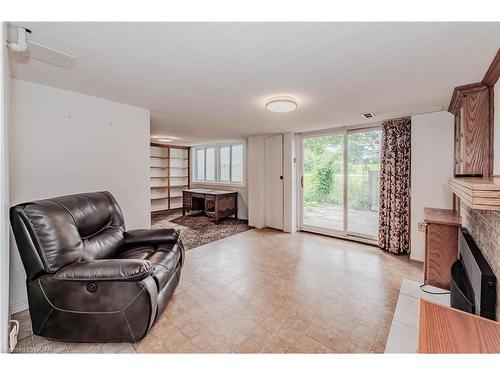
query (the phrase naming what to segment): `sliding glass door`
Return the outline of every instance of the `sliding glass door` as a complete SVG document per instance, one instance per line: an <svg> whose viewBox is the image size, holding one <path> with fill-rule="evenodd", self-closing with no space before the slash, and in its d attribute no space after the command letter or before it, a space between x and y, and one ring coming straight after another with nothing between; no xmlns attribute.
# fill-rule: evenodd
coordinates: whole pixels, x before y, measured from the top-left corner
<svg viewBox="0 0 500 375"><path fill-rule="evenodd" d="M315 232L345 237L357 237L369 240L376 240L378 232L378 195L379 183L381 130L377 127L368 129L346 130L326 135L303 137L302 157L303 171L301 180L302 192L302 229Z"/></svg>
<svg viewBox="0 0 500 375"><path fill-rule="evenodd" d="M344 230L344 152L344 134L336 134L327 136L313 137L304 139L303 144L303 224L309 226L322 228L333 231L339 232Z"/></svg>
<svg viewBox="0 0 500 375"><path fill-rule="evenodd" d="M375 239L377 239L378 233L378 202L380 163L380 155L381 133L381 129L371 129L347 132L348 155L347 198L348 213L347 230L348 234Z"/></svg>

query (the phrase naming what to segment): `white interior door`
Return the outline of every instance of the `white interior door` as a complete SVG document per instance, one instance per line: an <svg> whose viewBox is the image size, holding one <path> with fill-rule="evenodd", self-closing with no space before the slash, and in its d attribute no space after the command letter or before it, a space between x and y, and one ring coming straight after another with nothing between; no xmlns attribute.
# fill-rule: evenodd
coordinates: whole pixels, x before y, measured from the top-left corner
<svg viewBox="0 0 500 375"><path fill-rule="evenodd" d="M282 230L283 228L283 140L282 135L278 135L265 138L265 198L265 218L266 226L269 227Z"/></svg>

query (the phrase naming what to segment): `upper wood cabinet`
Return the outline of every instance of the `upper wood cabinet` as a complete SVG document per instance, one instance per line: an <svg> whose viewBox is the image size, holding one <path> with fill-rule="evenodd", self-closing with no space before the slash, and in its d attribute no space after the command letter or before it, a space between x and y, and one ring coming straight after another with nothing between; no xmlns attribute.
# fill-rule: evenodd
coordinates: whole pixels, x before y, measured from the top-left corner
<svg viewBox="0 0 500 375"><path fill-rule="evenodd" d="M486 177L492 174L492 156L490 112L490 89L485 85L481 83L466 85L455 88L448 111L455 115L455 159L454 174L481 174Z"/></svg>

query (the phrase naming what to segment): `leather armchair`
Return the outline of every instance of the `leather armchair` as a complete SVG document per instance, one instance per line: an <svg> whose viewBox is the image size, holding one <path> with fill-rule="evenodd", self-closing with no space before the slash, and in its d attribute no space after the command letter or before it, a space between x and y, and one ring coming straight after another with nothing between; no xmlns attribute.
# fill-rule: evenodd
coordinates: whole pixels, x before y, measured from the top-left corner
<svg viewBox="0 0 500 375"><path fill-rule="evenodd" d="M19 204L10 209L10 220L16 242L27 276L27 288L31 320L34 334L62 341L93 342L134 342L144 337L161 315L178 284L185 254L178 230L171 229L126 231L121 210L113 196L108 192L96 192L61 197Z"/></svg>

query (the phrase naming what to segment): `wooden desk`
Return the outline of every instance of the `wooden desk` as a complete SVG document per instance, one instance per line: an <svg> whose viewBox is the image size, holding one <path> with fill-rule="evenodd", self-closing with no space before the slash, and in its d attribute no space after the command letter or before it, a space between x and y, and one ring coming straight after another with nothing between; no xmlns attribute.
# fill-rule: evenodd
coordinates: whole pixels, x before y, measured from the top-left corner
<svg viewBox="0 0 500 375"><path fill-rule="evenodd" d="M451 266L458 257L458 230L461 225L461 218L457 211L444 209L428 208L424 208L424 222L426 225L425 236L426 234L425 247L424 278L424 283L440 288L450 290L451 272Z"/></svg>
<svg viewBox="0 0 500 375"><path fill-rule="evenodd" d="M432 303L424 300L420 300L419 344L419 353L442 354L475 353L500 353L500 323L444 306Z"/></svg>
<svg viewBox="0 0 500 375"><path fill-rule="evenodd" d="M183 191L183 215L190 211L202 210L205 215L215 218L214 219L216 223L222 218L234 215L235 219L237 216L237 192L232 191L228 191L208 189L188 189Z"/></svg>

